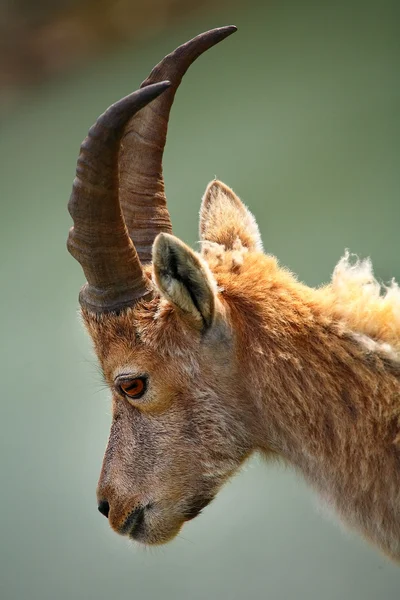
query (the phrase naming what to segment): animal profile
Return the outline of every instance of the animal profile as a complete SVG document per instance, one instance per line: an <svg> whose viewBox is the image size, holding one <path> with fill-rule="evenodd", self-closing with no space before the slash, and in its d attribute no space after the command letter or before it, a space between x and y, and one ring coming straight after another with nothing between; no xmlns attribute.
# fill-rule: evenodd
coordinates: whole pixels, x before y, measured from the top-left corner
<svg viewBox="0 0 400 600"><path fill-rule="evenodd" d="M342 520L393 558L400 561L400 291L395 282L383 290L373 275L371 264L345 255L336 267L330 284L315 290L302 284L272 256L265 252L254 216L231 189L216 179L207 186L200 209L201 252L196 252L172 234L162 175L162 161L170 110L183 75L198 56L237 30L232 25L201 34L162 59L138 90L119 101L98 118L81 147L69 208L74 224L68 239L69 252L81 263L87 282L80 292L81 313L112 396L112 425L97 490L98 506L115 531L145 544L162 544L175 537L185 522L197 516L249 456L256 452L292 465L335 510Z"/></svg>

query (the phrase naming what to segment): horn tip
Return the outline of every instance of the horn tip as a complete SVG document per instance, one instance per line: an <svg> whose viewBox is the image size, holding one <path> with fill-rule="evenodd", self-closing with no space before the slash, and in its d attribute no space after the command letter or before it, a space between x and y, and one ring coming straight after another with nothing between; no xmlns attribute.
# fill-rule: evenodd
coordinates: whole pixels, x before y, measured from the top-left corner
<svg viewBox="0 0 400 600"><path fill-rule="evenodd" d="M223 29L227 29L226 30L231 32L232 33L236 32L238 28L237 27L236 25L231 25L223 27Z"/></svg>
<svg viewBox="0 0 400 600"><path fill-rule="evenodd" d="M165 80L160 82L154 83L149 85L144 88L141 88L132 94L131 95L132 97L138 95L142 96L146 100L146 104L153 99L160 95L171 86L171 82L169 80Z"/></svg>
<svg viewBox="0 0 400 600"><path fill-rule="evenodd" d="M238 28L234 25L227 25L229 26L225 26L215 29L214 31L220 35L223 38L227 37L232 34L236 32Z"/></svg>
<svg viewBox="0 0 400 600"><path fill-rule="evenodd" d="M158 83L153 84L154 86L158 86L158 89L163 90L168 88L171 86L171 82L169 80L165 80ZM149 85L148 87L150 87Z"/></svg>

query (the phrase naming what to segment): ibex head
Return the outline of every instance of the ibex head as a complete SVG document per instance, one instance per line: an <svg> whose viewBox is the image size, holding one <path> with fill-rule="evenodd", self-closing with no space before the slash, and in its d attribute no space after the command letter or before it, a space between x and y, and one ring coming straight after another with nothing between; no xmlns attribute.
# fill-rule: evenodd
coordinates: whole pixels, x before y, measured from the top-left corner
<svg viewBox="0 0 400 600"><path fill-rule="evenodd" d="M196 516L214 497L221 486L253 451L280 457L300 470L344 520L394 558L400 561L400 418L400 291L395 281L382 293L368 260L351 265L347 255L338 263L331 284L315 290L302 284L272 257L264 254L256 221L232 190L215 180L206 189L200 212L201 253L196 253L173 235L164 193L162 162L169 113L177 87L188 67L201 53L236 30L231 26L201 34L165 58L152 72L139 90L110 107L96 122L82 146L69 208L74 221L69 238L69 250L82 266L88 282L80 292L82 314L113 397L113 421L98 488L99 508L116 531L147 544L164 543L176 535L184 522Z"/></svg>
<svg viewBox="0 0 400 600"><path fill-rule="evenodd" d="M74 221L68 241L69 250L82 266L88 282L79 293L82 314L113 397L113 420L98 487L99 510L107 516L114 530L148 544L163 543L175 536L184 522L196 516L213 498L221 486L255 448L249 432L257 420L254 408L247 402L248 384L241 360L231 307L224 297L224 287L231 277L235 294L235 279L244 255L262 249L259 233L253 217L231 190L216 180L208 186L202 203L200 228L203 249L200 255L172 235L164 190L162 163L169 113L177 87L190 64L203 52L235 31L236 27L225 27L202 34L180 47L158 64L138 91L111 106L95 123L82 145L69 209Z"/></svg>

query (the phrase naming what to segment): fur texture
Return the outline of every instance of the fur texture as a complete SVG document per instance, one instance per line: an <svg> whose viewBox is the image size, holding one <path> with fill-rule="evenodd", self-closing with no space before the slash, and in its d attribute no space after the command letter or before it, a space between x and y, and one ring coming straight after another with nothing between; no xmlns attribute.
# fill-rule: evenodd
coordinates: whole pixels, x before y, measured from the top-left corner
<svg viewBox="0 0 400 600"><path fill-rule="evenodd" d="M375 279L370 259L361 260L353 254L353 264L350 255L347 250L343 257L335 268L332 278L332 283L321 290L326 312L335 318L345 320L353 330L366 335L380 342L390 344L394 351L400 351L400 288L393 279L389 286L383 286Z"/></svg>
<svg viewBox="0 0 400 600"><path fill-rule="evenodd" d="M113 421L98 488L99 499L109 501L111 527L147 544L163 543L174 537L186 520L195 516L251 453L258 450L266 456L280 456L298 470L346 522L396 560L400 558L400 291L394 281L382 296L369 261L351 263L348 253L337 265L330 285L315 290L302 284L273 257L262 253L262 244L255 220L232 190L216 180L208 186L201 208L200 227L203 243L200 256L172 236L159 236L153 250L154 264L147 273L154 280L154 298L120 314L99 315L82 313L113 396ZM146 376L148 383L146 394L136 401L123 396L115 383L120 376ZM144 508L140 525L127 530L130 515L139 507Z"/></svg>

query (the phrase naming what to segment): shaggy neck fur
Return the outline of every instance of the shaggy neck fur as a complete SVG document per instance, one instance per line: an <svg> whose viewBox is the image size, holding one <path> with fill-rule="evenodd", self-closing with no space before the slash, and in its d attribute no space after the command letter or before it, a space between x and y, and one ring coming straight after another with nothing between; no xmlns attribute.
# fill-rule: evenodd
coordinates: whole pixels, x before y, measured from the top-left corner
<svg viewBox="0 0 400 600"><path fill-rule="evenodd" d="M392 321L389 329L387 315L389 311L394 315L399 306L398 289L394 286L382 297L368 265L349 266L347 256L338 265L331 285L316 291L297 282L290 273L279 268L274 257L254 253L245 255L238 277L214 271L224 299L228 303L239 339L237 345L244 376L248 381L252 399L258 405L260 417L255 429L258 447L267 454L272 450L300 469L307 479L348 523L376 542L391 556L400 559L400 362L394 345L388 343L400 338L400 319ZM351 299L358 304L358 311L351 306ZM376 340L368 337L372 332L372 325ZM375 310L372 324L371 308Z"/></svg>

